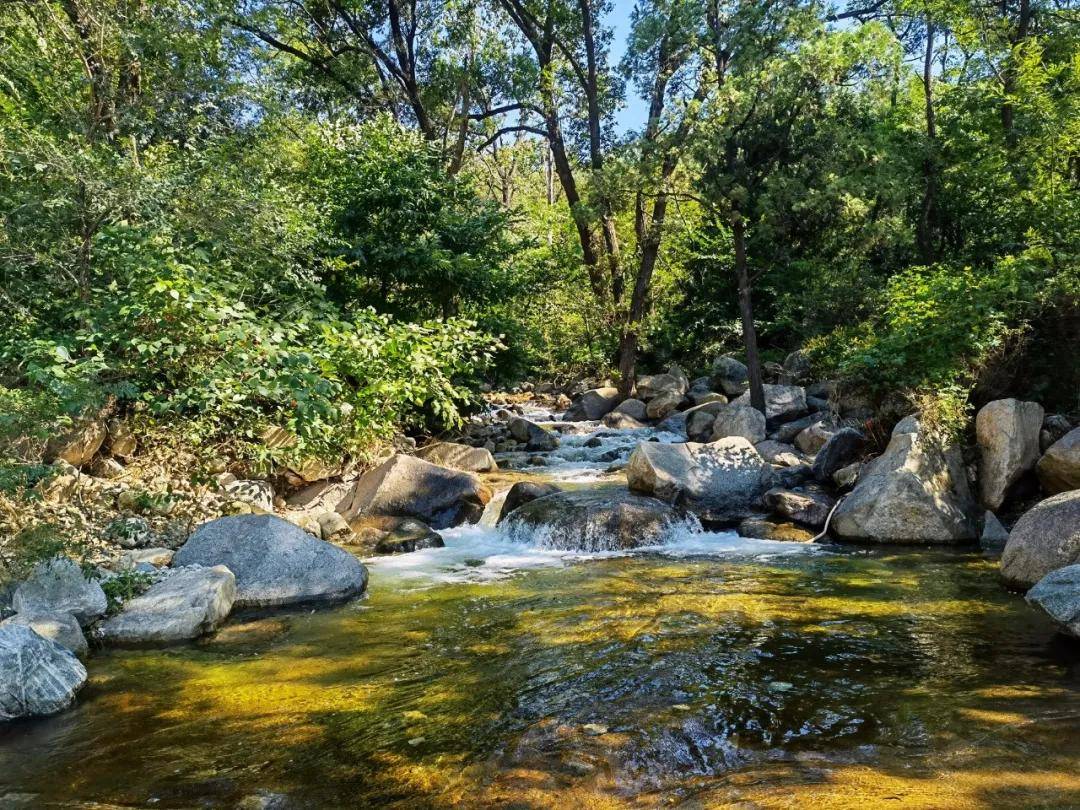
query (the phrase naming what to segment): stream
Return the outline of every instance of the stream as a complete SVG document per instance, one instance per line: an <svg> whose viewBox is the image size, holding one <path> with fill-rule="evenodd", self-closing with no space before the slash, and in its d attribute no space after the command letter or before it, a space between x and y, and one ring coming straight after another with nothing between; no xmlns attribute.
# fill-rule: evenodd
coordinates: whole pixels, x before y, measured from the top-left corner
<svg viewBox="0 0 1080 810"><path fill-rule="evenodd" d="M370 589L365 598L333 608L233 617L217 634L192 645L161 650L108 650L89 659L90 680L73 709L54 717L0 727L0 807L357 808L877 807L1080 807L1080 645L1056 635L1051 623L1001 586L995 561L975 551L850 547L751 540L688 525L667 545L619 553L575 554L505 537L494 524L503 495L498 494L479 524L443 531L447 547L369 560ZM612 459L625 459L639 440L677 441L678 437L654 430L610 431L592 423L568 424L557 451L500 456L504 470L488 478L503 493L515 479L551 480L574 488L625 485Z"/></svg>

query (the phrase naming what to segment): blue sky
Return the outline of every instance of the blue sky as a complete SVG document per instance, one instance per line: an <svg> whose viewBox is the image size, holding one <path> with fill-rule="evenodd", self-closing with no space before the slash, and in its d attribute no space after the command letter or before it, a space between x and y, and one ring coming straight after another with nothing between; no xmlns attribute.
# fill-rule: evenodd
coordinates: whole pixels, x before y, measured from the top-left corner
<svg viewBox="0 0 1080 810"><path fill-rule="evenodd" d="M631 13L635 4L635 0L612 0L612 8L607 21L613 28L613 39L611 53L611 63L616 66L625 52L626 43L630 30ZM647 115L647 102L639 96L631 85L627 90L626 106L618 112L617 125L620 132L644 126Z"/></svg>

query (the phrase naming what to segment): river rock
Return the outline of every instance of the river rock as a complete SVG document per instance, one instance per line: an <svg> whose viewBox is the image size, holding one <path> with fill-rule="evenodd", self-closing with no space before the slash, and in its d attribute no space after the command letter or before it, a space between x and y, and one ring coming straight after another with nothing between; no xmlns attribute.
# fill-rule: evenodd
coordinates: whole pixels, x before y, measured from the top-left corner
<svg viewBox="0 0 1080 810"><path fill-rule="evenodd" d="M648 427L648 425L624 413L614 411L605 415L601 421L604 426L618 430L635 430Z"/></svg>
<svg viewBox="0 0 1080 810"><path fill-rule="evenodd" d="M1074 564L1054 570L1042 578L1027 592L1025 599L1029 604L1042 610L1069 635L1075 638L1080 638L1080 565Z"/></svg>
<svg viewBox="0 0 1080 810"><path fill-rule="evenodd" d="M713 402L724 404L728 403L728 399L725 395L711 391L696 391L692 390L687 393L686 397L692 406L697 406Z"/></svg>
<svg viewBox="0 0 1080 810"><path fill-rule="evenodd" d="M663 419L678 409L682 403L684 398L682 394L674 391L665 391L658 394L648 401L646 410L647 416L651 419L658 420Z"/></svg>
<svg viewBox="0 0 1080 810"><path fill-rule="evenodd" d="M79 422L70 429L50 439L46 446L46 460L51 461L63 461L75 467L82 467L91 461L103 444L108 434L106 426L101 420L92 419Z"/></svg>
<svg viewBox="0 0 1080 810"><path fill-rule="evenodd" d="M361 546L366 554L393 554L406 553L427 548L439 548L445 545L443 537L421 521L411 518L380 516L362 517L353 523L353 542Z"/></svg>
<svg viewBox="0 0 1080 810"><path fill-rule="evenodd" d="M1080 489L1080 428L1075 428L1049 447L1037 464L1036 469L1041 485L1046 492L1052 494Z"/></svg>
<svg viewBox="0 0 1080 810"><path fill-rule="evenodd" d="M1009 539L1009 533L994 514L988 510L984 513L983 527L980 537L980 547L984 550L1001 552Z"/></svg>
<svg viewBox="0 0 1080 810"><path fill-rule="evenodd" d="M513 511L524 504L545 496L561 492L561 488L554 484L542 482L521 481L514 484L508 491L496 523L504 521Z"/></svg>
<svg viewBox="0 0 1080 810"><path fill-rule="evenodd" d="M713 426L716 419L716 414L703 410L697 410L689 415L686 420L686 434L689 440L702 443L710 441L712 437Z"/></svg>
<svg viewBox="0 0 1080 810"><path fill-rule="evenodd" d="M768 435L768 439L788 444L792 444L797 436L803 431L813 425L823 420L821 413L812 413L807 415L780 425Z"/></svg>
<svg viewBox="0 0 1080 810"><path fill-rule="evenodd" d="M676 394L681 398L689 388L689 383L685 376L679 377L666 373L639 377L636 384L636 394L638 399L647 402L663 393Z"/></svg>
<svg viewBox="0 0 1080 810"><path fill-rule="evenodd" d="M86 656L89 650L87 641L77 620L70 613L51 613L25 614L19 613L0 623L0 627L9 624L19 624L30 628L44 638L52 640L81 658Z"/></svg>
<svg viewBox="0 0 1080 810"><path fill-rule="evenodd" d="M647 413L647 407L645 402L639 399L634 398L630 398L625 400L615 407L610 413L626 415L640 422L644 422L648 418Z"/></svg>
<svg viewBox="0 0 1080 810"><path fill-rule="evenodd" d="M731 437L705 444L689 443L682 444L640 443L632 454L625 472L631 490L706 513L711 519L726 520L747 515L760 505L763 494L773 483L773 470L744 437Z"/></svg>
<svg viewBox="0 0 1080 810"><path fill-rule="evenodd" d="M492 454L486 449L482 447L472 447L467 445L451 442L438 442L419 449L415 455L420 458L435 464L452 469L468 472L487 472L496 470L498 466Z"/></svg>
<svg viewBox="0 0 1080 810"><path fill-rule="evenodd" d="M740 522L736 530L740 537L755 539L795 542L811 542L815 537L814 533L803 527L787 522L778 522L759 517L751 517Z"/></svg>
<svg viewBox="0 0 1080 810"><path fill-rule="evenodd" d="M745 364L730 356L725 355L717 358L713 363L710 381L712 387L730 397L737 397L747 390L748 383L748 370Z"/></svg>
<svg viewBox="0 0 1080 810"><path fill-rule="evenodd" d="M835 474L841 469L860 459L865 447L865 438L861 432L853 428L842 428L830 436L816 453L813 464L813 473L816 480L820 483L828 483L832 481Z"/></svg>
<svg viewBox="0 0 1080 810"><path fill-rule="evenodd" d="M1071 429L1071 423L1065 416L1058 414L1047 414L1044 418L1042 428L1040 432L1040 448L1043 453L1051 446L1067 434Z"/></svg>
<svg viewBox="0 0 1080 810"><path fill-rule="evenodd" d="M104 614L107 609L107 597L97 580L87 578L81 567L69 559L58 557L38 565L29 579L18 586L14 594L13 605L15 612L32 615L47 613L67 613L73 615L81 625L86 626Z"/></svg>
<svg viewBox="0 0 1080 810"><path fill-rule="evenodd" d="M842 490L847 490L853 488L857 482L862 470L863 466L862 462L855 462L839 469L833 473L832 480L836 487Z"/></svg>
<svg viewBox="0 0 1080 810"><path fill-rule="evenodd" d="M1022 516L1013 527L1001 558L1001 572L1006 580L1018 586L1029 587L1053 570L1080 563L1080 489L1055 495L1041 502Z"/></svg>
<svg viewBox="0 0 1080 810"><path fill-rule="evenodd" d="M602 387L585 391L578 401L572 404L563 416L565 421L597 421L616 407L620 400L618 389L613 387Z"/></svg>
<svg viewBox="0 0 1080 810"><path fill-rule="evenodd" d="M686 516L675 508L654 498L644 497L613 489L562 491L520 505L511 512L504 523L505 531L509 537L521 536L542 547L593 552L625 549L663 544L681 527L686 526Z"/></svg>
<svg viewBox="0 0 1080 810"><path fill-rule="evenodd" d="M783 466L775 467L773 471L774 486L786 489L790 489L801 486L811 481L813 477L810 465L806 464L799 464L792 466Z"/></svg>
<svg viewBox="0 0 1080 810"><path fill-rule="evenodd" d="M798 466L805 463L805 458L792 445L771 440L765 440L755 444L755 448L764 460L774 465L789 467Z"/></svg>
<svg viewBox="0 0 1080 810"><path fill-rule="evenodd" d="M774 488L767 491L764 496L764 502L773 512L796 522L817 528L824 526L830 511L835 503L834 499L823 493L811 490L801 491Z"/></svg>
<svg viewBox="0 0 1080 810"><path fill-rule="evenodd" d="M351 554L329 543L317 539L290 523L271 515L242 515L216 519L200 526L173 558L176 566L225 566L234 574L236 581L236 607L276 606L321 601L337 601L363 592L367 583L367 569Z"/></svg>
<svg viewBox="0 0 1080 810"><path fill-rule="evenodd" d="M409 455L396 454L379 466L365 473L357 480L349 497L338 509L350 521L362 515L381 515L413 517L423 521L436 529L451 527L467 521L472 522L478 520L492 493L474 474L444 468Z"/></svg>
<svg viewBox="0 0 1080 810"><path fill-rule="evenodd" d="M752 444L763 441L766 434L766 420L764 415L748 405L740 404L736 402L725 407L718 412L713 423L711 437L713 441L730 437L742 437Z"/></svg>
<svg viewBox="0 0 1080 810"><path fill-rule="evenodd" d="M795 445L801 451L809 455L815 455L836 432L825 420L818 420L800 432L795 438Z"/></svg>
<svg viewBox="0 0 1080 810"><path fill-rule="evenodd" d="M556 449L559 445L559 439L554 433L531 421L522 417L513 417L508 424L509 433L519 442L526 444L526 450L534 452L550 451Z"/></svg>
<svg viewBox="0 0 1080 810"><path fill-rule="evenodd" d="M104 622L97 631L104 642L117 645L144 645L176 643L197 638L215 630L229 615L237 595L236 579L229 569L221 565L213 567L196 566L176 569L139 596L126 602L122 612Z"/></svg>
<svg viewBox="0 0 1080 810"><path fill-rule="evenodd" d="M334 511L327 511L321 513L313 518L315 524L313 528L318 528L317 533L304 529L310 533L326 541L341 544L348 544L352 539L353 531L341 513Z"/></svg>
<svg viewBox="0 0 1080 810"><path fill-rule="evenodd" d="M892 437L884 453L864 468L854 489L843 500L834 514L831 530L835 536L848 540L927 544L958 543L977 539L975 505L969 489L961 456L956 448L941 449L918 433L904 433ZM815 478L818 474L818 463L826 453L824 447L815 461Z"/></svg>
<svg viewBox="0 0 1080 810"><path fill-rule="evenodd" d="M769 421L777 424L786 422L796 419L805 413L807 409L805 389L800 386L786 385L771 385L767 384L763 386L766 410L765 415ZM750 395L748 391L733 401L736 404L750 405Z"/></svg>
<svg viewBox="0 0 1080 810"><path fill-rule="evenodd" d="M29 627L19 624L5 624L0 627L0 722L26 717L54 714L68 707L74 700L76 693L86 681L88 671L72 652L54 641L43 637Z"/></svg>
<svg viewBox="0 0 1080 810"><path fill-rule="evenodd" d="M1034 402L1024 402L1014 399L1001 399L989 403L980 409L975 419L976 437L980 457L979 468L980 500L985 508L993 510L1001 506L1009 489L1025 473L1032 469L1039 458L1039 437L1044 415L1042 406Z"/></svg>

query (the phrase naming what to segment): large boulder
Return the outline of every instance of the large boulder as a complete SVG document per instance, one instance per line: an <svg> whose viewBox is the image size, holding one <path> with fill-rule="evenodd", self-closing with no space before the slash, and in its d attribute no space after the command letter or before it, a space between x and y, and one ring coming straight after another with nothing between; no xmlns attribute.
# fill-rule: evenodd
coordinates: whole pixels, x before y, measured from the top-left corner
<svg viewBox="0 0 1080 810"><path fill-rule="evenodd" d="M108 434L106 425L100 420L93 419L81 421L68 430L50 439L46 447L46 460L51 461L63 461L75 467L82 467L91 461L103 444Z"/></svg>
<svg viewBox="0 0 1080 810"><path fill-rule="evenodd" d="M508 423L508 429L512 437L519 442L526 444L526 449L535 452L555 450L559 445L559 439L554 433L527 419L515 416Z"/></svg>
<svg viewBox="0 0 1080 810"><path fill-rule="evenodd" d="M536 499L561 492L561 488L554 484L543 482L521 481L514 484L506 494L497 522L501 523L517 508Z"/></svg>
<svg viewBox="0 0 1080 810"><path fill-rule="evenodd" d="M491 494L489 489L473 474L445 468L408 455L397 454L379 466L367 472L357 480L350 495L338 509L350 521L362 515L380 515L414 517L438 529L478 520Z"/></svg>
<svg viewBox="0 0 1080 810"><path fill-rule="evenodd" d="M627 414L616 411L612 411L604 416L601 423L606 427L617 430L635 430L647 428L647 424Z"/></svg>
<svg viewBox="0 0 1080 810"><path fill-rule="evenodd" d="M1021 587L1030 587L1053 570L1080 563L1080 489L1055 495L1041 502L1022 516L1013 527L1001 558L1002 576L1011 583Z"/></svg>
<svg viewBox="0 0 1080 810"><path fill-rule="evenodd" d="M639 399L634 398L630 398L623 401L610 412L614 414L623 414L632 418L640 422L644 422L647 418L647 407L645 402Z"/></svg>
<svg viewBox="0 0 1080 810"><path fill-rule="evenodd" d="M86 681L88 671L72 652L54 641L44 638L29 627L21 624L13 623L0 626L0 722L26 717L54 714L68 707L73 701L76 693Z"/></svg>
<svg viewBox="0 0 1080 810"><path fill-rule="evenodd" d="M737 397L747 390L748 382L748 370L746 365L731 356L720 356L713 363L710 383L712 388L723 393L729 397Z"/></svg>
<svg viewBox="0 0 1080 810"><path fill-rule="evenodd" d="M194 566L173 570L169 575L155 583L144 593L126 603L121 613L104 622L97 632L103 641L118 645L144 645L177 643L197 638L215 630L229 615L237 595L236 577L224 566L207 567Z"/></svg>
<svg viewBox="0 0 1080 810"><path fill-rule="evenodd" d="M705 410L697 410L687 416L685 430L688 440L701 443L710 441L712 437L713 426L716 419L716 414Z"/></svg>
<svg viewBox="0 0 1080 810"><path fill-rule="evenodd" d="M1037 464L1036 469L1041 485L1046 492L1053 494L1080 489L1080 428L1075 428L1051 445Z"/></svg>
<svg viewBox="0 0 1080 810"><path fill-rule="evenodd" d="M640 443L632 454L625 472L631 490L656 497L666 502L688 507L717 520L729 520L749 515L760 506L762 497L773 481L772 469L744 437L730 437L706 444L690 443L680 444Z"/></svg>
<svg viewBox="0 0 1080 810"><path fill-rule="evenodd" d="M362 593L367 583L367 569L352 554L327 542L315 538L289 522L270 515L239 515L212 520L198 528L174 557L175 566L224 566L235 575L237 593L234 605L238 607L276 606L323 601L336 601Z"/></svg>
<svg viewBox="0 0 1080 810"><path fill-rule="evenodd" d="M614 489L562 491L533 500L514 509L503 523L505 533L512 538L527 538L529 542L543 547L594 552L625 549L663 544L682 526L686 526L686 516L679 510L654 498L643 497Z"/></svg>
<svg viewBox="0 0 1080 810"><path fill-rule="evenodd" d="M438 442L416 450L416 456L432 463L452 469L468 472L488 472L498 469L497 464L490 451L482 447L477 447L451 442Z"/></svg>
<svg viewBox="0 0 1080 810"><path fill-rule="evenodd" d="M815 455L838 430L825 420L818 420L797 434L794 441L796 447L801 451L809 455Z"/></svg>
<svg viewBox="0 0 1080 810"><path fill-rule="evenodd" d="M649 400L646 410L647 416L651 419L659 420L663 419L678 409L684 399L683 394L673 391L664 391Z"/></svg>
<svg viewBox="0 0 1080 810"><path fill-rule="evenodd" d="M711 440L716 440L732 437L741 437L753 444L764 441L766 433L766 418L761 412L747 405L735 403L725 407L718 412L712 424Z"/></svg>
<svg viewBox="0 0 1080 810"><path fill-rule="evenodd" d="M54 641L81 658L89 652L88 643L78 622L70 613L49 613L25 614L19 613L0 623L0 627L9 624L16 624L28 627L43 637Z"/></svg>
<svg viewBox="0 0 1080 810"><path fill-rule="evenodd" d="M70 613L84 627L106 613L108 605L105 593L96 580L88 578L80 566L68 559L58 557L40 564L34 570L29 579L18 586L13 597L13 607L16 612L31 615L46 613Z"/></svg>
<svg viewBox="0 0 1080 810"><path fill-rule="evenodd" d="M975 505L969 489L961 456L956 448L941 448L919 433L902 433L893 436L885 452L861 470L858 482L834 513L830 531L839 538L856 541L931 544L961 543L974 540L978 537ZM824 447L815 461L815 478L818 472L817 462L822 456Z"/></svg>
<svg viewBox="0 0 1080 810"><path fill-rule="evenodd" d="M1025 597L1029 604L1042 610L1066 633L1076 638L1080 638L1080 564L1074 564L1054 570L1039 580L1027 593Z"/></svg>
<svg viewBox="0 0 1080 810"><path fill-rule="evenodd" d="M805 389L800 386L788 385L771 385L767 384L763 386L766 410L765 415L770 422L779 423L790 421L804 414L807 410L807 406ZM746 392L733 401L736 404L750 405L750 393Z"/></svg>
<svg viewBox="0 0 1080 810"><path fill-rule="evenodd" d="M840 429L831 435L818 450L814 458L813 469L814 479L821 483L830 483L837 472L861 458L865 447L865 438L861 432L849 427Z"/></svg>
<svg viewBox="0 0 1080 810"><path fill-rule="evenodd" d="M979 450L979 479L980 499L984 507L993 510L1001 506L1010 488L1025 473L1031 470L1039 459L1039 437L1044 415L1042 406L1034 402L1024 402L1014 399L1003 399L989 402L978 411L975 421L976 439Z"/></svg>
<svg viewBox="0 0 1080 810"><path fill-rule="evenodd" d="M646 402L663 393L670 393L677 394L681 398L689 388L689 383L685 375L679 376L667 373L638 377L636 384L636 393L638 398Z"/></svg>
<svg viewBox="0 0 1080 810"><path fill-rule="evenodd" d="M764 496L764 503L776 514L802 524L818 528L824 526L835 501L825 493L811 489L800 491L776 488L767 491Z"/></svg>
<svg viewBox="0 0 1080 810"><path fill-rule="evenodd" d="M573 403L565 413L563 418L567 421L597 421L616 407L620 400L619 389L612 387L603 387L585 391L577 402Z"/></svg>
<svg viewBox="0 0 1080 810"><path fill-rule="evenodd" d="M805 464L806 459L792 445L772 440L766 440L755 444L755 448L764 460L774 465L786 467L794 467Z"/></svg>

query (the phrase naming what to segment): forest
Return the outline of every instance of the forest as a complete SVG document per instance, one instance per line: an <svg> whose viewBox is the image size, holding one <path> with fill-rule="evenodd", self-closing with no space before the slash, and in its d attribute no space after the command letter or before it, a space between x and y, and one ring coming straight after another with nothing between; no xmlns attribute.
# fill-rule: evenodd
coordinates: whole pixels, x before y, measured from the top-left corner
<svg viewBox="0 0 1080 810"><path fill-rule="evenodd" d="M1070 0L858 2L643 0L631 7L590 0L389 0L385 2L64 0L6 3L0 13L0 302L7 327L0 336L0 430L10 437L42 434L98 408L138 413L165 433L251 455L267 422L291 429L305 454L359 456L395 431L439 429L476 407L478 385L506 386L528 379L610 378L628 392L636 372L675 361L695 370L726 351L748 358L752 371L802 348L820 372L877 398L914 398L961 426L975 405L1006 393L1050 398L1047 407L1076 412L1080 383L1075 355L1080 283L1080 17Z"/></svg>

